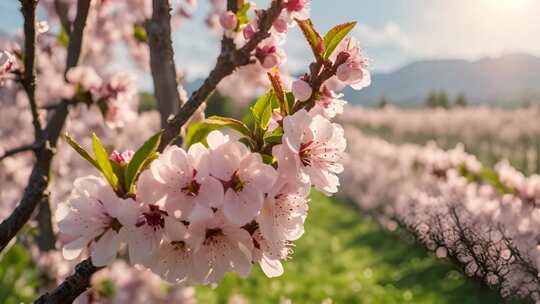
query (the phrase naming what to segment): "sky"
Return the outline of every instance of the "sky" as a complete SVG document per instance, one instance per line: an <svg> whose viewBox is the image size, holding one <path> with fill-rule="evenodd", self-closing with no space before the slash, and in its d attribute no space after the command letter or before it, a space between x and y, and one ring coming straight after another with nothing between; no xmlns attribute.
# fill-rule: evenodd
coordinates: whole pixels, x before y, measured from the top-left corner
<svg viewBox="0 0 540 304"><path fill-rule="evenodd" d="M527 53L540 56L540 19L537 14L540 10L540 1L536 0L332 0L312 0L312 18L317 28L324 32L334 25L342 22L356 20L359 24L352 34L357 37L371 61L372 70L376 72L385 72L394 70L409 62L420 59L459 58L472 60L487 56L498 56L515 52ZM188 78L193 79L201 77L213 66L218 49L218 37L210 33L202 26L207 8L207 0L199 0L200 6L193 20L183 25L173 38L177 64L187 71ZM292 29L286 48L289 57L288 66L291 71L296 73L301 72L311 58L306 45L298 29ZM16 6L18 1L0 0L0 32L10 32L21 27L22 22ZM254 0L261 8L269 0Z"/></svg>

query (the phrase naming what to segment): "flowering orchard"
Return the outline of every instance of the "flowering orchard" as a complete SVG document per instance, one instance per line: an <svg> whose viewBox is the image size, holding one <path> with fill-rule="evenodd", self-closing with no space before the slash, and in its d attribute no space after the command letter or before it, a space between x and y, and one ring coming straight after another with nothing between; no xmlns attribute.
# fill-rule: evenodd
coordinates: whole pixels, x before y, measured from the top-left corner
<svg viewBox="0 0 540 304"><path fill-rule="evenodd" d="M399 226L406 228L423 244L441 258L449 258L462 268L465 273L500 291L503 297L520 297L537 303L540 298L540 285L538 274L540 267L540 252L537 239L540 226L540 210L538 206L540 199L540 175L525 176L504 161L496 165L494 170L483 167L475 156L465 153L462 145L447 152L434 145L418 146L413 144L397 145L365 135L355 129L348 129L347 136L352 145L349 150L354 156L347 159L346 164L349 169L344 176L345 194L357 202L361 209L372 214L387 228L394 230Z"/></svg>
<svg viewBox="0 0 540 304"><path fill-rule="evenodd" d="M3 208L0 229L0 250L6 250L16 238L34 250L37 265L47 270L52 282L37 303L62 303L89 300L107 293L101 288L87 291L91 284L100 281L92 274L113 263L111 270L127 268L119 258L179 286L170 301L178 301L190 293L180 285L219 283L226 272L234 272L245 278L257 263L268 277L280 276L284 271L282 262L290 256L292 243L303 235L308 209L308 195L312 187L328 195L336 194L340 183L337 175L344 170L340 162L346 145L343 127L330 121L344 110L340 92L346 85L359 90L371 83L366 61L356 41L347 35L357 23L341 23L322 36L309 19L310 2L306 0L274 0L262 9L245 0L212 1L207 23L210 28L222 33L221 50L215 66L201 86L189 98L181 86L182 71L173 61L171 33L189 19L197 4L195 0L176 1L162 0L119 1L87 0L20 0L25 30L18 36L0 41L0 71L2 110L0 158ZM117 57L113 48L123 44L141 73L151 72L159 113L138 113L137 74L111 68ZM216 89L239 99L253 98L262 88L268 90L250 107L251 123L220 116L204 117L205 102ZM315 58L302 77L294 79L282 72L287 59L282 44L291 30L301 30ZM142 291L152 283L133 273L133 286L141 285ZM38 7L46 13L46 20L36 20Z"/></svg>

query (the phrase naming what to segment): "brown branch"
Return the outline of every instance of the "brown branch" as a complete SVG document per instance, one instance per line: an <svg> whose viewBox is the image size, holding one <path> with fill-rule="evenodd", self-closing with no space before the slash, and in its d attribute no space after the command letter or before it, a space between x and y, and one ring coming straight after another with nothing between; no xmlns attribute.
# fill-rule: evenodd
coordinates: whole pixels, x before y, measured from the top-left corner
<svg viewBox="0 0 540 304"><path fill-rule="evenodd" d="M35 55L37 38L36 33L36 7L39 0L20 0L21 4L21 11L24 17L24 34L25 38L24 53L24 73L22 79L22 83L28 98L32 115L32 121L34 129L35 137L36 142L40 140L42 136L42 129L37 108L37 104L35 96L36 82L36 53Z"/></svg>
<svg viewBox="0 0 540 304"><path fill-rule="evenodd" d="M39 304L55 304L72 303L76 298L90 287L90 282L91 276L101 268L93 266L90 257L76 265L74 273L65 279L63 283L53 290L44 294L37 299L34 303Z"/></svg>
<svg viewBox="0 0 540 304"><path fill-rule="evenodd" d="M90 6L91 0L78 0L77 5L77 13L73 24L73 28L70 33L69 37L67 61L65 72L67 73L68 70L76 66L79 60L81 54L83 34Z"/></svg>
<svg viewBox="0 0 540 304"><path fill-rule="evenodd" d="M54 0L54 5L56 13L57 14L63 29L67 35L71 30L71 23L68 16L69 16L69 5L66 1L62 0Z"/></svg>
<svg viewBox="0 0 540 304"><path fill-rule="evenodd" d="M180 105L180 97L178 91L177 75L174 60L174 53L171 38L171 16L170 14L171 8L168 0L153 0L153 13L151 19L147 20L145 27L148 37L148 42L150 50L150 63L152 76L154 87L154 92L161 117L161 123L163 127L166 125L168 117L177 112Z"/></svg>
<svg viewBox="0 0 540 304"><path fill-rule="evenodd" d="M28 144L5 151L3 155L0 156L0 161L11 156L13 156L20 153L30 151L34 151L42 147L43 143L44 142L38 142L36 143Z"/></svg>
<svg viewBox="0 0 540 304"><path fill-rule="evenodd" d="M50 206L50 199L49 195L44 195L41 200L39 204L39 208L38 213L36 217L38 224L38 234L36 238L37 244L41 252L45 252L53 250L56 248L56 237L54 233L52 222L52 214Z"/></svg>
<svg viewBox="0 0 540 304"><path fill-rule="evenodd" d="M269 32L274 22L279 16L283 8L283 0L272 1L271 7L263 12L259 20L259 30L241 49L236 49L232 40L223 36L222 43L222 47L220 55L218 56L216 65L199 89L192 94L188 101L184 104L173 118L168 121L165 127L159 150L163 151L165 147L175 140L179 134L182 126L184 125L200 106L214 91L219 83L226 77L230 75L239 67L247 65L252 62L251 57L252 53L260 42L270 36Z"/></svg>
<svg viewBox="0 0 540 304"><path fill-rule="evenodd" d="M49 121L45 130L44 135L46 143L36 154L36 161L21 200L11 215L0 224L0 251L4 250L11 239L15 236L31 217L36 207L41 200L45 193L49 184L51 163L53 158L56 145L68 114L68 106L71 102L65 101L56 110ZM85 24L88 13L89 5L91 0L79 0L77 7L77 16L74 24L74 28L70 36L70 44L68 50L66 71L77 63L80 54L73 54L73 52L80 52ZM80 45L75 45L76 41Z"/></svg>

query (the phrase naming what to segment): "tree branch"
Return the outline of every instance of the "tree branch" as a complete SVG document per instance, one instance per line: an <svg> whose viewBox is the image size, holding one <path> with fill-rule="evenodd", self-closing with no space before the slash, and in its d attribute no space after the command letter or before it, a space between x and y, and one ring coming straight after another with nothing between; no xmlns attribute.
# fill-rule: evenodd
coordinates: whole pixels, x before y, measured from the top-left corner
<svg viewBox="0 0 540 304"><path fill-rule="evenodd" d="M182 126L184 125L200 106L214 91L219 83L226 77L232 74L236 68L246 65L252 62L251 55L259 43L270 36L269 32L274 22L279 16L283 8L283 0L272 1L271 7L263 12L259 20L259 30L241 49L236 49L231 39L226 37L222 38L222 47L220 55L218 56L216 65L199 89L192 94L188 101L184 104L173 118L168 121L165 127L160 146L158 151L163 151L165 147L175 140L179 134Z"/></svg>
<svg viewBox="0 0 540 304"><path fill-rule="evenodd" d="M13 156L19 153L30 151L34 151L40 148L43 144L42 142L37 142L39 143L34 143L25 145L18 147L5 151L3 155L0 156L0 161L11 156Z"/></svg>
<svg viewBox="0 0 540 304"><path fill-rule="evenodd" d="M46 142L36 154L36 161L21 200L11 215L0 224L0 251L2 251L13 237L17 234L30 218L36 207L41 200L47 189L50 178L49 175L55 148L66 119L68 114L68 107L71 101L64 101L57 107L46 128L44 134ZM68 49L66 71L77 64L80 53L86 19L91 0L78 0L77 9L77 16L74 24L74 28L70 36L70 41ZM72 53L77 51L77 55Z"/></svg>
<svg viewBox="0 0 540 304"><path fill-rule="evenodd" d="M36 80L36 70L35 66L36 60L35 52L36 46L36 7L39 0L20 0L21 4L21 11L24 17L24 31L25 35L24 54L24 73L22 79L22 83L27 95L30 105L35 136L35 140L36 142L40 140L42 136L42 129L37 108L37 104L35 96Z"/></svg>
<svg viewBox="0 0 540 304"><path fill-rule="evenodd" d="M53 250L56 248L56 237L54 233L52 222L52 214L50 206L50 199L49 195L44 195L41 200L39 204L39 208L37 216L36 216L38 224L38 234L36 238L37 244L41 252L45 252Z"/></svg>
<svg viewBox="0 0 540 304"><path fill-rule="evenodd" d="M42 295L33 303L37 304L55 304L72 303L76 298L90 287L90 279L93 274L103 268L93 266L93 265L89 257L87 259L79 263L75 268L75 272L65 279L63 283L53 290Z"/></svg>
<svg viewBox="0 0 540 304"><path fill-rule="evenodd" d="M180 105L180 97L178 91L177 75L174 60L174 52L171 39L171 16L170 14L171 8L168 0L153 0L153 13L151 19L146 22L145 27L148 37L148 42L150 50L150 63L154 88L154 94L156 97L158 107L161 117L161 121L162 127L164 127L170 115L176 113Z"/></svg>

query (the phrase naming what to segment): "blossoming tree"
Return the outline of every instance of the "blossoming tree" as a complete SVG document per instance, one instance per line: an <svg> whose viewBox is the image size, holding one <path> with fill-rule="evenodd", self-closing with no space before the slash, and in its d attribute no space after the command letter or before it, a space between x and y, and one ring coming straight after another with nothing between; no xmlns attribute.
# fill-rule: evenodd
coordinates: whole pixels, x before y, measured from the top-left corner
<svg viewBox="0 0 540 304"><path fill-rule="evenodd" d="M171 33L181 20L188 19L197 1L141 0L137 1L41 0L52 26L36 20L37 0L21 0L24 25L24 43L5 42L0 55L0 79L2 83L2 101L17 110L21 99L29 106L34 137L28 145L1 148L0 159L4 160L26 151L33 151L35 158L22 197L0 225L0 250L4 250L39 208L38 221L41 251L61 246L63 258L78 262L74 271L57 287L43 294L37 303L70 303L89 288L91 275L109 265L120 255L132 264L146 269L175 284L202 284L219 283L227 271L246 277L257 263L268 277L280 276L284 271L282 261L288 257L291 244L305 233L303 227L308 211L308 195L312 187L328 195L338 192L341 158L346 146L343 128L330 120L343 111L344 102L339 93L346 85L359 90L370 83L367 63L356 41L346 36L355 26L355 22L340 24L321 36L309 19L309 0L272 0L264 10L245 0L213 1L207 25L222 31L221 51L215 66L203 83L189 98L181 88L173 56ZM135 111L133 105L137 90L133 79L125 72L110 73L102 67L116 58L111 48L117 42L125 43L131 56L143 71L150 68L162 129L150 136L144 118ZM239 91L241 96L251 96L262 86L268 89L250 108L250 123L219 115L204 119L204 103L216 89L224 92ZM299 27L315 56L306 73L297 79L290 79L281 68L286 61L283 43L291 27ZM55 169L55 155L75 155L94 169L79 172L76 165ZM99 133L108 133L104 129L126 129L105 143ZM51 176L56 173L54 183L63 183L65 194L55 194ZM128 148L121 152L109 148L120 146ZM51 206L55 209L54 222L50 220ZM142 130L130 134L130 126Z"/></svg>

